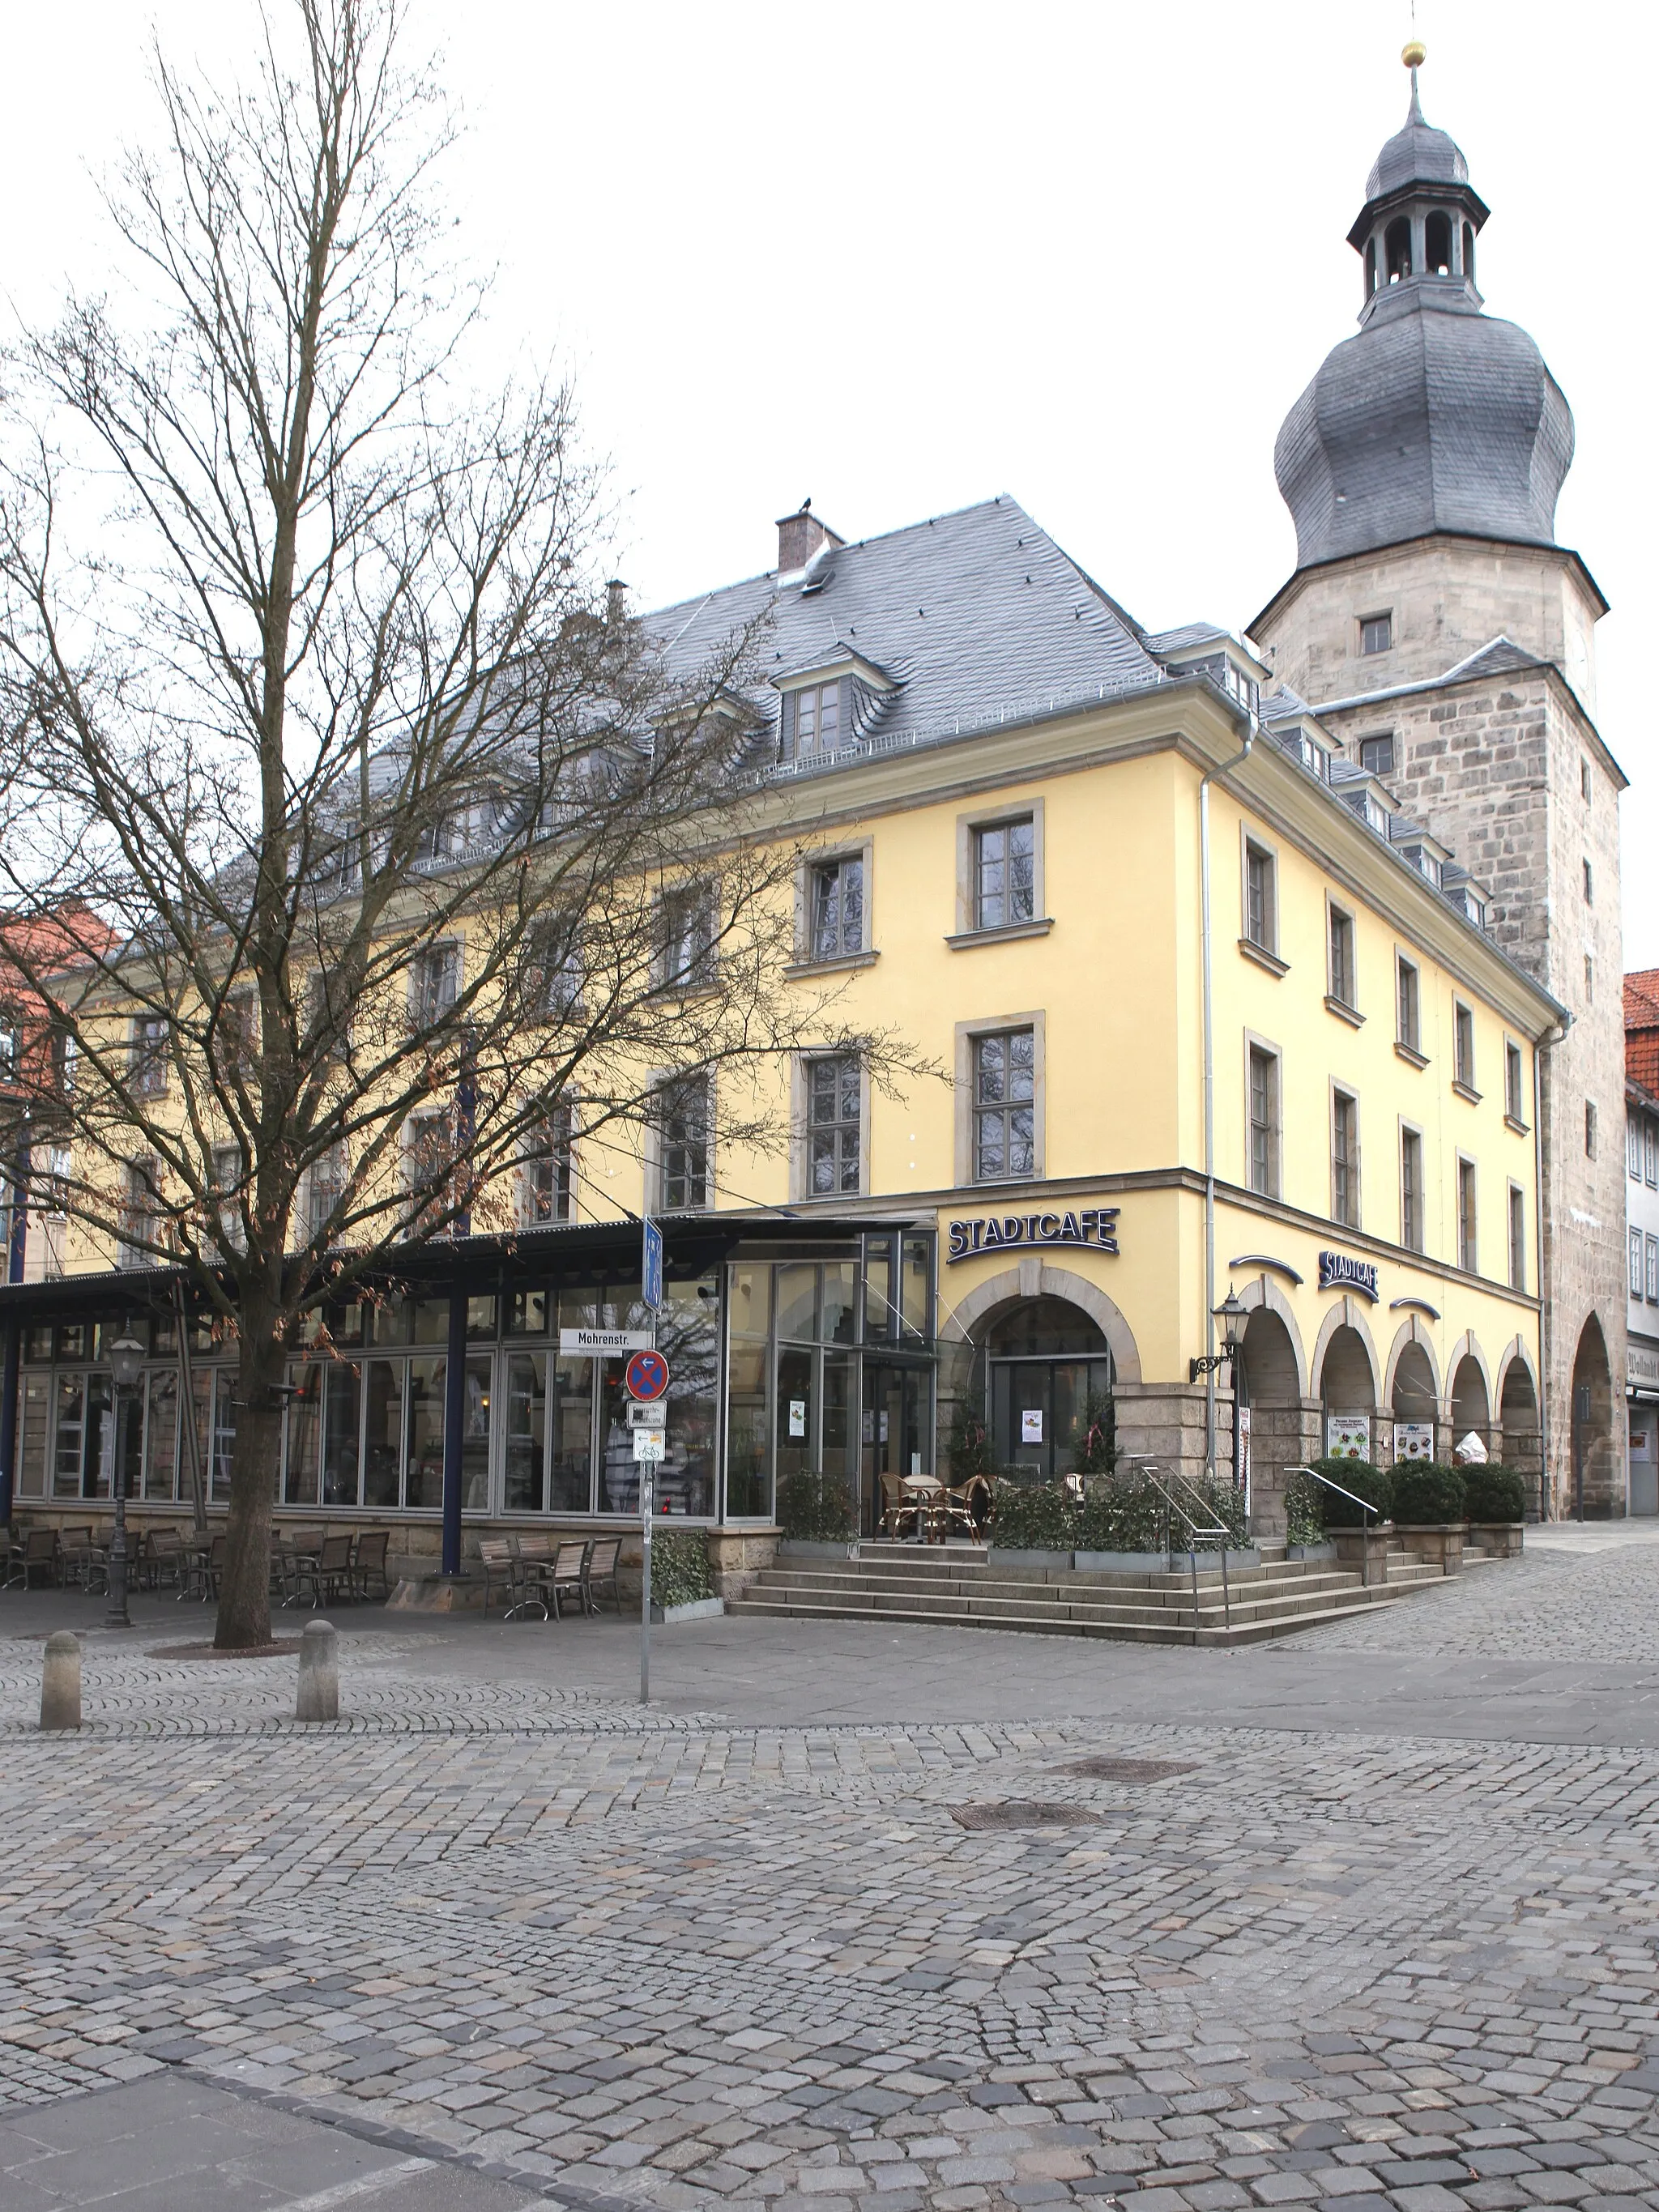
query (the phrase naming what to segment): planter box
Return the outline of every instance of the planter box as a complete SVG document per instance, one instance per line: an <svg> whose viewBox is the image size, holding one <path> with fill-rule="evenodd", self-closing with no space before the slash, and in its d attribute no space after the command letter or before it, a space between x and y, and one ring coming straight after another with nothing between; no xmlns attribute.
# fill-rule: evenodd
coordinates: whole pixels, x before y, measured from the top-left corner
<svg viewBox="0 0 1659 2212"><path fill-rule="evenodd" d="M1073 1561L1073 1552L1060 1550L1000 1548L994 1547L988 1552L988 1564L994 1568L1000 1566L1034 1569L1052 1572L1071 1571Z"/></svg>
<svg viewBox="0 0 1659 2212"><path fill-rule="evenodd" d="M1358 1529L1333 1529L1328 1535L1339 1564L1361 1573L1370 1584L1381 1583L1386 1577L1388 1553L1395 1541L1393 1523L1385 1522L1364 1533Z"/></svg>
<svg viewBox="0 0 1659 2212"><path fill-rule="evenodd" d="M816 1558L845 1560L856 1557L857 1541L854 1538L834 1540L784 1539L779 1544L778 1552L781 1558Z"/></svg>
<svg viewBox="0 0 1659 2212"><path fill-rule="evenodd" d="M1488 1555L1496 1558L1510 1558L1518 1556L1522 1553L1525 1522L1499 1523L1469 1523L1470 1540L1479 1544Z"/></svg>
<svg viewBox="0 0 1659 2212"><path fill-rule="evenodd" d="M1334 1541L1328 1540L1321 1543L1286 1546L1286 1559L1307 1563L1326 1563L1336 1561L1339 1556L1337 1545Z"/></svg>
<svg viewBox="0 0 1659 2212"><path fill-rule="evenodd" d="M717 1596L665 1607L652 1604L651 1618L653 1624L674 1625L681 1622L723 1616L726 1609L724 1598Z"/></svg>
<svg viewBox="0 0 1659 2212"><path fill-rule="evenodd" d="M1170 1571L1170 1559L1164 1552L1077 1551L1070 1556L1076 1571L1150 1576L1164 1574Z"/></svg>
<svg viewBox="0 0 1659 2212"><path fill-rule="evenodd" d="M1461 1572L1465 1533L1463 1522L1450 1524L1395 1524L1395 1534L1400 1545L1428 1564L1438 1564L1447 1577Z"/></svg>

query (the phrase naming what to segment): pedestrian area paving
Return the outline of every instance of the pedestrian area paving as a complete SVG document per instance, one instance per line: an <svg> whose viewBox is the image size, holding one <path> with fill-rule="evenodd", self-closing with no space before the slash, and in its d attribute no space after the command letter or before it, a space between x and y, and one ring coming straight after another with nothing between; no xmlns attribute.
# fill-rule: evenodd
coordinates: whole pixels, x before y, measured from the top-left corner
<svg viewBox="0 0 1659 2212"><path fill-rule="evenodd" d="M1273 1725L1214 1725L1205 1689L1244 1655L1162 1654L1165 1718L1008 1718L1008 1638L916 1630L1005 1678L992 1720L778 1727L629 1706L617 1694L456 1666L453 1638L343 1632L341 1723L297 1727L289 1660L191 1662L144 1656L148 1638L87 1638L87 1729L67 1740L33 1733L40 1641L0 1638L0 1759L8 1845L0 1885L0 2206L260 2207L510 2205L544 2194L575 2207L911 2208L1339 2206L1349 2212L1659 2206L1659 1750L1324 1730L1297 1709L1297 1671ZM1649 1659L1659 1613L1659 1548L1631 1547L1500 1566L1385 1619L1321 1632L1326 1640L1443 1655L1450 1673L1510 1635L1532 1661L1594 1655L1600 1597L1644 1620ZM173 2180L151 2174L149 2139L178 2138ZM774 1624L805 1652L827 1631ZM132 2143L86 2179L92 2148Z"/></svg>

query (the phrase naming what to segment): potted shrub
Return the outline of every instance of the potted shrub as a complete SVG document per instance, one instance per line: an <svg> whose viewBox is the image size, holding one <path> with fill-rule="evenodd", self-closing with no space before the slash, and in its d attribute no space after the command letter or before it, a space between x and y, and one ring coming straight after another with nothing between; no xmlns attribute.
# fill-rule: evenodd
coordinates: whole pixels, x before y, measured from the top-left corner
<svg viewBox="0 0 1659 2212"><path fill-rule="evenodd" d="M1528 1480L1521 1471L1495 1462L1464 1468L1465 1509L1471 1534L1490 1557L1511 1557L1522 1550L1528 1489Z"/></svg>
<svg viewBox="0 0 1659 2212"><path fill-rule="evenodd" d="M1047 1571L1071 1568L1077 1510L1077 1503L1063 1482L1019 1482L1000 1475L994 1483L991 1533L992 1564L1036 1567Z"/></svg>
<svg viewBox="0 0 1659 2212"><path fill-rule="evenodd" d="M1460 1570L1464 1538L1466 1471L1458 1466L1428 1461L1405 1461L1395 1467L1393 1504L1395 1532L1407 1549L1452 1575Z"/></svg>
<svg viewBox="0 0 1659 2212"><path fill-rule="evenodd" d="M1342 1564L1360 1566L1367 1579L1386 1571L1389 1525L1395 1505L1395 1480L1400 1469L1383 1468L1367 1460L1334 1455L1316 1459L1310 1465L1348 1496L1318 1483L1307 1486L1317 1493L1323 1530Z"/></svg>
<svg viewBox="0 0 1659 2212"><path fill-rule="evenodd" d="M801 1470L781 1479L776 1488L776 1512L784 1545L792 1550L846 1556L849 1543L857 1533L852 1491L845 1478Z"/></svg>

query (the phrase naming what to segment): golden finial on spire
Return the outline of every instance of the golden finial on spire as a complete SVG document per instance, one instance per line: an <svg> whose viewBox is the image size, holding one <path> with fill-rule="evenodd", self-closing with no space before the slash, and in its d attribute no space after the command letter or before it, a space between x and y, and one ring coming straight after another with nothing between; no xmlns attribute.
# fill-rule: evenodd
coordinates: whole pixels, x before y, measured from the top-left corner
<svg viewBox="0 0 1659 2212"><path fill-rule="evenodd" d="M1426 46L1420 40L1413 38L1402 48L1401 61L1407 68L1414 70L1426 61Z"/></svg>

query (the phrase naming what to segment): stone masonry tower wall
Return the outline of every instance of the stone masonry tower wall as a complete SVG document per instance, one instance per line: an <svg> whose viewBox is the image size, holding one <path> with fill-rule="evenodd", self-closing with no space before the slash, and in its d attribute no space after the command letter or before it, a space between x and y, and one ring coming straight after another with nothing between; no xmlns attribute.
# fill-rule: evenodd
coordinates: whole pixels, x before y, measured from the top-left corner
<svg viewBox="0 0 1659 2212"><path fill-rule="evenodd" d="M1422 119L1414 69L1408 122L1381 154L1350 239L1366 262L1359 334L1338 346L1285 421L1274 459L1298 532L1298 568L1250 628L1280 681L1302 696L1356 762L1367 738L1385 785L1485 888L1493 938L1571 1012L1562 1038L1541 1056L1537 1115L1542 1164L1539 1287L1543 1300L1547 1477L1551 1511L1603 1515L1625 1511L1626 1256L1619 797L1626 781L1595 726L1594 626L1607 605L1578 556L1553 543L1554 501L1573 449L1567 404L1525 332L1484 316L1474 283L1474 235L1486 218L1458 148ZM1501 1268L1493 1194L1481 1203L1482 1268ZM1456 247L1449 266L1425 265L1424 241L1449 235ZM1479 1088L1502 1081L1502 1070L1481 1070Z"/></svg>

